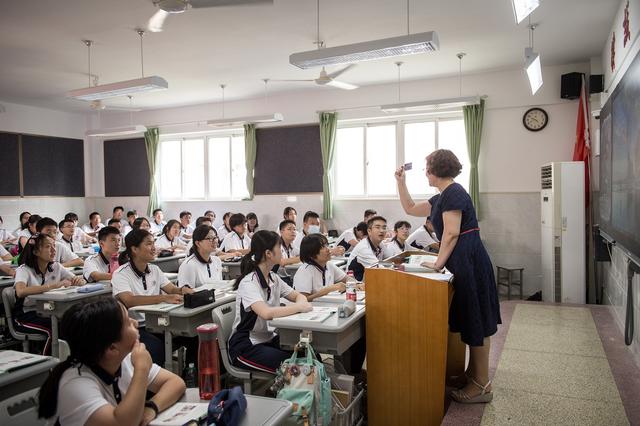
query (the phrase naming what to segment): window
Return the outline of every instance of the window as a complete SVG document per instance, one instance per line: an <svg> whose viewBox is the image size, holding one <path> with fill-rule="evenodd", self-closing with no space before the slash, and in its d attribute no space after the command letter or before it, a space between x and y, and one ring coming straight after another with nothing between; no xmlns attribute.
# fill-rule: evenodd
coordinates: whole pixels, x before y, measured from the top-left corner
<svg viewBox="0 0 640 426"><path fill-rule="evenodd" d="M419 121L398 121L372 124L362 124L338 127L336 139L336 160L334 168L337 197L356 198L369 196L380 197L389 197L396 196L396 184L392 174L399 165L409 162L414 166L406 175L407 186L411 194L416 195L434 194L436 190L428 186L425 174L425 157L438 148L449 149L454 152L461 162L463 167L462 174L455 179L464 187L468 188L469 172L469 164L463 120L458 117L453 118L437 118Z"/></svg>
<svg viewBox="0 0 640 426"><path fill-rule="evenodd" d="M224 134L217 134L208 136L193 138L173 138L160 141L160 194L163 199L236 199L248 196L246 185L246 173L243 135Z"/></svg>

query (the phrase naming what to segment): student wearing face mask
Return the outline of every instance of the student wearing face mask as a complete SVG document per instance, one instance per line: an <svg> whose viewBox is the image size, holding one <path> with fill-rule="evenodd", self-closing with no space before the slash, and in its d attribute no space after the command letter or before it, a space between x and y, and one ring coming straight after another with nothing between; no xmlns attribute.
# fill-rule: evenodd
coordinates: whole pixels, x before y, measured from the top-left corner
<svg viewBox="0 0 640 426"><path fill-rule="evenodd" d="M239 212L230 216L229 220L229 224L232 230L233 231L226 235L221 244L221 249L226 252L234 251L239 252L243 255L247 254L250 250L251 242L251 238L247 235L246 226L247 221L245 216Z"/></svg>
<svg viewBox="0 0 640 426"><path fill-rule="evenodd" d="M383 241L382 246L384 259L386 259L398 255L404 251L412 249L406 242L411 230L411 226L409 222L405 221L397 221L394 226L394 237L389 241Z"/></svg>
<svg viewBox="0 0 640 426"><path fill-rule="evenodd" d="M367 230L368 236L357 244L351 253L349 263L348 269L354 272L354 277L359 281L363 281L365 268L376 267L384 258L383 252L381 244L385 237L387 232L387 224L386 219L380 216L374 216L367 224Z"/></svg>
<svg viewBox="0 0 640 426"><path fill-rule="evenodd" d="M89 282L106 281L110 281L116 265L112 265L111 259L114 255L118 255L121 242L121 234L114 226L108 226L98 231L98 237L100 249L99 252L88 257L85 261L83 269L83 277Z"/></svg>
<svg viewBox="0 0 640 426"><path fill-rule="evenodd" d="M298 232L295 240L293 241L292 245L299 253L302 239L306 236L312 234L321 233L320 223L320 219L319 215L315 212L311 211L307 211L303 218L303 228L302 232ZM337 246L331 249L331 256L338 256L344 254L345 250L343 246Z"/></svg>
<svg viewBox="0 0 640 426"><path fill-rule="evenodd" d="M180 266L178 272L178 284L180 287L187 286L195 288L222 280L222 263L219 257L215 255L218 243L218 238L215 229L209 225L199 225L193 232L193 244L190 250L189 255Z"/></svg>

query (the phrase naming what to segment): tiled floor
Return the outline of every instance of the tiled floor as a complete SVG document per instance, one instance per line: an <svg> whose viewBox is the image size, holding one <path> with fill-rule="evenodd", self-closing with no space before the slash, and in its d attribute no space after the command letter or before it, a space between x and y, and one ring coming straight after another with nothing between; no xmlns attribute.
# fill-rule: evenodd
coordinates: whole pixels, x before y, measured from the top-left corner
<svg viewBox="0 0 640 426"><path fill-rule="evenodd" d="M527 302L501 302L503 324L493 338L490 368L493 378L494 399L490 404L469 406L451 403L442 424L489 425L515 424L520 425L617 425L640 424L640 371L622 343L620 334L605 306L569 306Z"/></svg>

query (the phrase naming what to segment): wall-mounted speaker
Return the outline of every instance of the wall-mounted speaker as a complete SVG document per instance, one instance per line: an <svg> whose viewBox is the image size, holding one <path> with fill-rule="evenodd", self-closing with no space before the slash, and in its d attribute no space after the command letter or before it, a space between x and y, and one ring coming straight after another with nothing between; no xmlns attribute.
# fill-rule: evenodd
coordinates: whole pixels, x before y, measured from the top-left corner
<svg viewBox="0 0 640 426"><path fill-rule="evenodd" d="M563 74L561 77L561 98L566 99L578 99L580 96L581 83L581 79L582 73L574 72L573 73Z"/></svg>
<svg viewBox="0 0 640 426"><path fill-rule="evenodd" d="M589 80L589 93L592 94L597 94L603 92L604 88L604 77L601 73L600 75L590 75Z"/></svg>

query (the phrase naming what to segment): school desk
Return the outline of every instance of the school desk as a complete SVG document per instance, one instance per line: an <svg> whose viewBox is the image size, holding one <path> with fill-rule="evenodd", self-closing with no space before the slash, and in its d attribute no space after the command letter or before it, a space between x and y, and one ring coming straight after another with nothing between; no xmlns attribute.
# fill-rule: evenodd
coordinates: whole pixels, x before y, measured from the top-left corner
<svg viewBox="0 0 640 426"><path fill-rule="evenodd" d="M179 267L182 260L186 257L186 252L181 253L166 257L158 257L150 263L157 265L163 272L174 273L178 272Z"/></svg>
<svg viewBox="0 0 640 426"><path fill-rule="evenodd" d="M227 261L222 261L223 271L223 279L227 280L231 279L235 279L241 275L241 270L240 266L242 261L231 262Z"/></svg>

